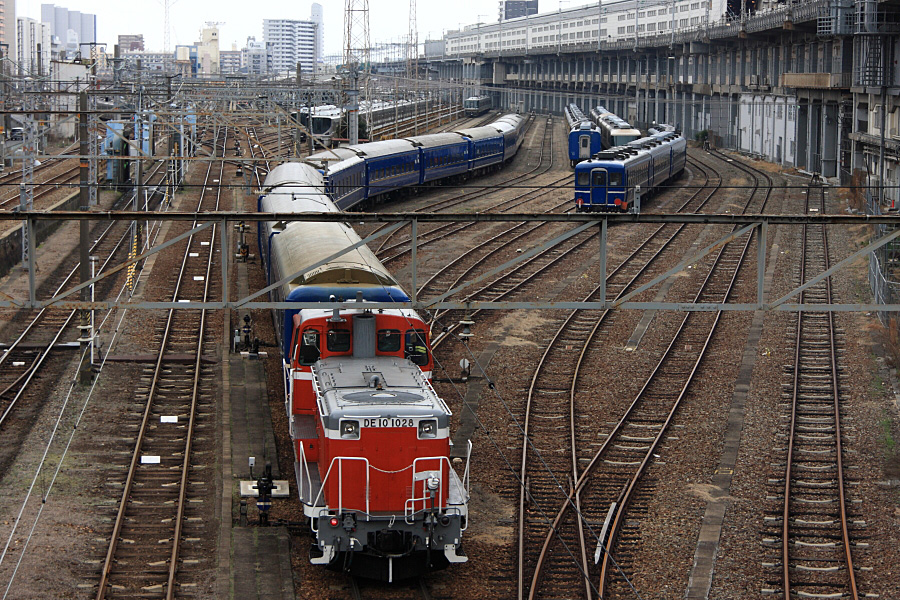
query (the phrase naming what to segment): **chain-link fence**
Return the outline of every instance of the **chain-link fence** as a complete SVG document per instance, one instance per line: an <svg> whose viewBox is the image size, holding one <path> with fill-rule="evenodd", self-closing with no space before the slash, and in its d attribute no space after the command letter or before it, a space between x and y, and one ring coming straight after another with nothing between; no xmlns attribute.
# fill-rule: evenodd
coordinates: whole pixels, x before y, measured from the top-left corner
<svg viewBox="0 0 900 600"><path fill-rule="evenodd" d="M900 244L892 242L883 246L870 254L868 278L876 304L895 304L900 302L900 282L894 281L893 271L900 266ZM866 214L878 216L882 214L882 207L876 198L866 189ZM893 232L897 227L884 224L880 224L876 226L876 239ZM892 318L897 319L895 314L885 311L878 311L878 317L883 325L890 326Z"/></svg>

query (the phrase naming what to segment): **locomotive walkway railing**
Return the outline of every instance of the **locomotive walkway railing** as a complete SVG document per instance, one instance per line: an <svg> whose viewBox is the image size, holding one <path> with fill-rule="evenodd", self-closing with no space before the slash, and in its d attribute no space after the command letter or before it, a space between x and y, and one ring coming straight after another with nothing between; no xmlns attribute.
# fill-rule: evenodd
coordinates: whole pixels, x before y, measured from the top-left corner
<svg viewBox="0 0 900 600"><path fill-rule="evenodd" d="M343 213L321 214L217 212L200 214L147 212L140 217L172 221L197 220L203 222L191 230L120 264L66 292L44 299L37 299L34 280L29 280L28 298L17 298L0 293L0 307L42 308L48 306L83 309L246 309L353 308L356 302L268 302L266 293L344 254L407 225L412 231L412 286L409 303L367 303L370 308L410 308L418 310L450 309L465 310L577 309L586 310L753 311L757 310L794 312L807 309L804 304L788 302L803 290L839 270L854 260L885 247L900 236L900 215L807 215L603 214L513 214L488 213L460 215L443 213L427 214L415 213L349 214ZM778 299L768 300L762 294L765 256L757 253L757 301L752 303L711 303L633 302L626 299L617 302L509 301L458 301L450 298L490 275L511 267L573 236L596 227L599 238L598 268L604 271L606 267L608 226L626 223L670 223L743 225L742 233L754 228L762 243L758 246L764 248L769 225L878 225L892 229L805 284ZM152 302L101 299L93 302L69 300L79 291L216 223L221 223L222 248L231 248L229 223L261 221L296 221L345 222L349 218L356 222L387 223L391 225L305 269L238 300L231 300L225 285L222 300L205 302L182 299L178 302ZM545 222L572 223L571 229L454 290L433 298L419 298L417 294L417 225L423 222L502 222ZM0 214L0 219L27 220L31 231L36 220L134 220L134 212L32 212ZM900 304L893 303L815 305L815 311L858 311L900 312ZM729 233L649 284L653 285L680 272L731 238ZM221 264L221 280L228 281L230 274L230 260Z"/></svg>

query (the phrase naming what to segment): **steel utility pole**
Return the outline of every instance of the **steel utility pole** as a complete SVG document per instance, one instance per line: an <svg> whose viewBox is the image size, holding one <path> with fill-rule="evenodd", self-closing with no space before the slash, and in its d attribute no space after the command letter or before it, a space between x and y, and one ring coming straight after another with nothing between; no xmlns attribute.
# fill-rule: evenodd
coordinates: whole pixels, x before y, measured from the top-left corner
<svg viewBox="0 0 900 600"><path fill-rule="evenodd" d="M409 24L407 50L407 79L415 79L413 100L414 102L414 121L415 125L414 134L418 136L418 125L419 121L418 114L419 90L418 69L418 48L417 15L416 0L410 0L409 17Z"/></svg>
<svg viewBox="0 0 900 600"><path fill-rule="evenodd" d="M345 110L348 124L348 135L351 144L358 144L359 95L362 88L364 98L369 99L368 87L370 83L369 73L371 68L370 59L369 23L369 0L346 0L345 11L344 46L344 67L349 73L345 76L346 98Z"/></svg>
<svg viewBox="0 0 900 600"><path fill-rule="evenodd" d="M79 208L83 211L89 211L91 203L91 170L89 161L94 159L90 154L91 150L88 105L88 94L85 90L79 93L79 116L78 127L79 139L80 169ZM91 354L89 350L93 335L90 324L90 311L83 308L80 312L80 328L81 333L79 340L82 359L79 370L79 383L88 384L91 380ZM90 241L89 228L89 220L80 220L80 263L79 268L80 280L82 284L91 279L89 256ZM81 290L81 300L88 303L91 299L91 289L89 285Z"/></svg>

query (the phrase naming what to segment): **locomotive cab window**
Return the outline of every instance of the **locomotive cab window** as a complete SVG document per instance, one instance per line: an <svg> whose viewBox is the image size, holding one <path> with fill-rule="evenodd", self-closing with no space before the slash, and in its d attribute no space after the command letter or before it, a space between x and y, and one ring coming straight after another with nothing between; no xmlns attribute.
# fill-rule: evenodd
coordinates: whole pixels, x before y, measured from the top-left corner
<svg viewBox="0 0 900 600"><path fill-rule="evenodd" d="M613 171L609 175L609 186L622 186L622 173Z"/></svg>
<svg viewBox="0 0 900 600"><path fill-rule="evenodd" d="M299 349L299 361L301 365L312 365L319 359L320 355L319 344L320 334L318 330L313 329L309 329L303 332L300 342Z"/></svg>
<svg viewBox="0 0 900 600"><path fill-rule="evenodd" d="M592 180L592 187L605 187L607 184L607 172L604 170L594 170L591 172Z"/></svg>
<svg viewBox="0 0 900 600"><path fill-rule="evenodd" d="M351 335L349 330L343 329L330 329L327 333L326 340L326 344L328 352L349 352L351 345Z"/></svg>
<svg viewBox="0 0 900 600"><path fill-rule="evenodd" d="M405 357L409 359L415 364L419 366L423 366L427 364L429 359L425 333L424 330L407 330L405 337Z"/></svg>
<svg viewBox="0 0 900 600"><path fill-rule="evenodd" d="M399 330L389 329L385 329L377 331L377 351L389 353L401 351L401 333Z"/></svg>

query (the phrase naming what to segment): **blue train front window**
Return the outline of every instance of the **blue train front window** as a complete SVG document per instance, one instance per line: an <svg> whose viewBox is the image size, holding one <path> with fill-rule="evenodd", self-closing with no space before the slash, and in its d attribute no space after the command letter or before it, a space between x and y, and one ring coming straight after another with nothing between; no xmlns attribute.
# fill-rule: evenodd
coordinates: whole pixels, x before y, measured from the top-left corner
<svg viewBox="0 0 900 600"><path fill-rule="evenodd" d="M623 186L622 177L622 173L613 171L609 175L609 186Z"/></svg>
<svg viewBox="0 0 900 600"><path fill-rule="evenodd" d="M588 187L590 184L590 172L586 171L583 171L576 173L576 187Z"/></svg>
<svg viewBox="0 0 900 600"><path fill-rule="evenodd" d="M593 170L592 173L592 187L605 187L607 184L607 172L604 170Z"/></svg>

